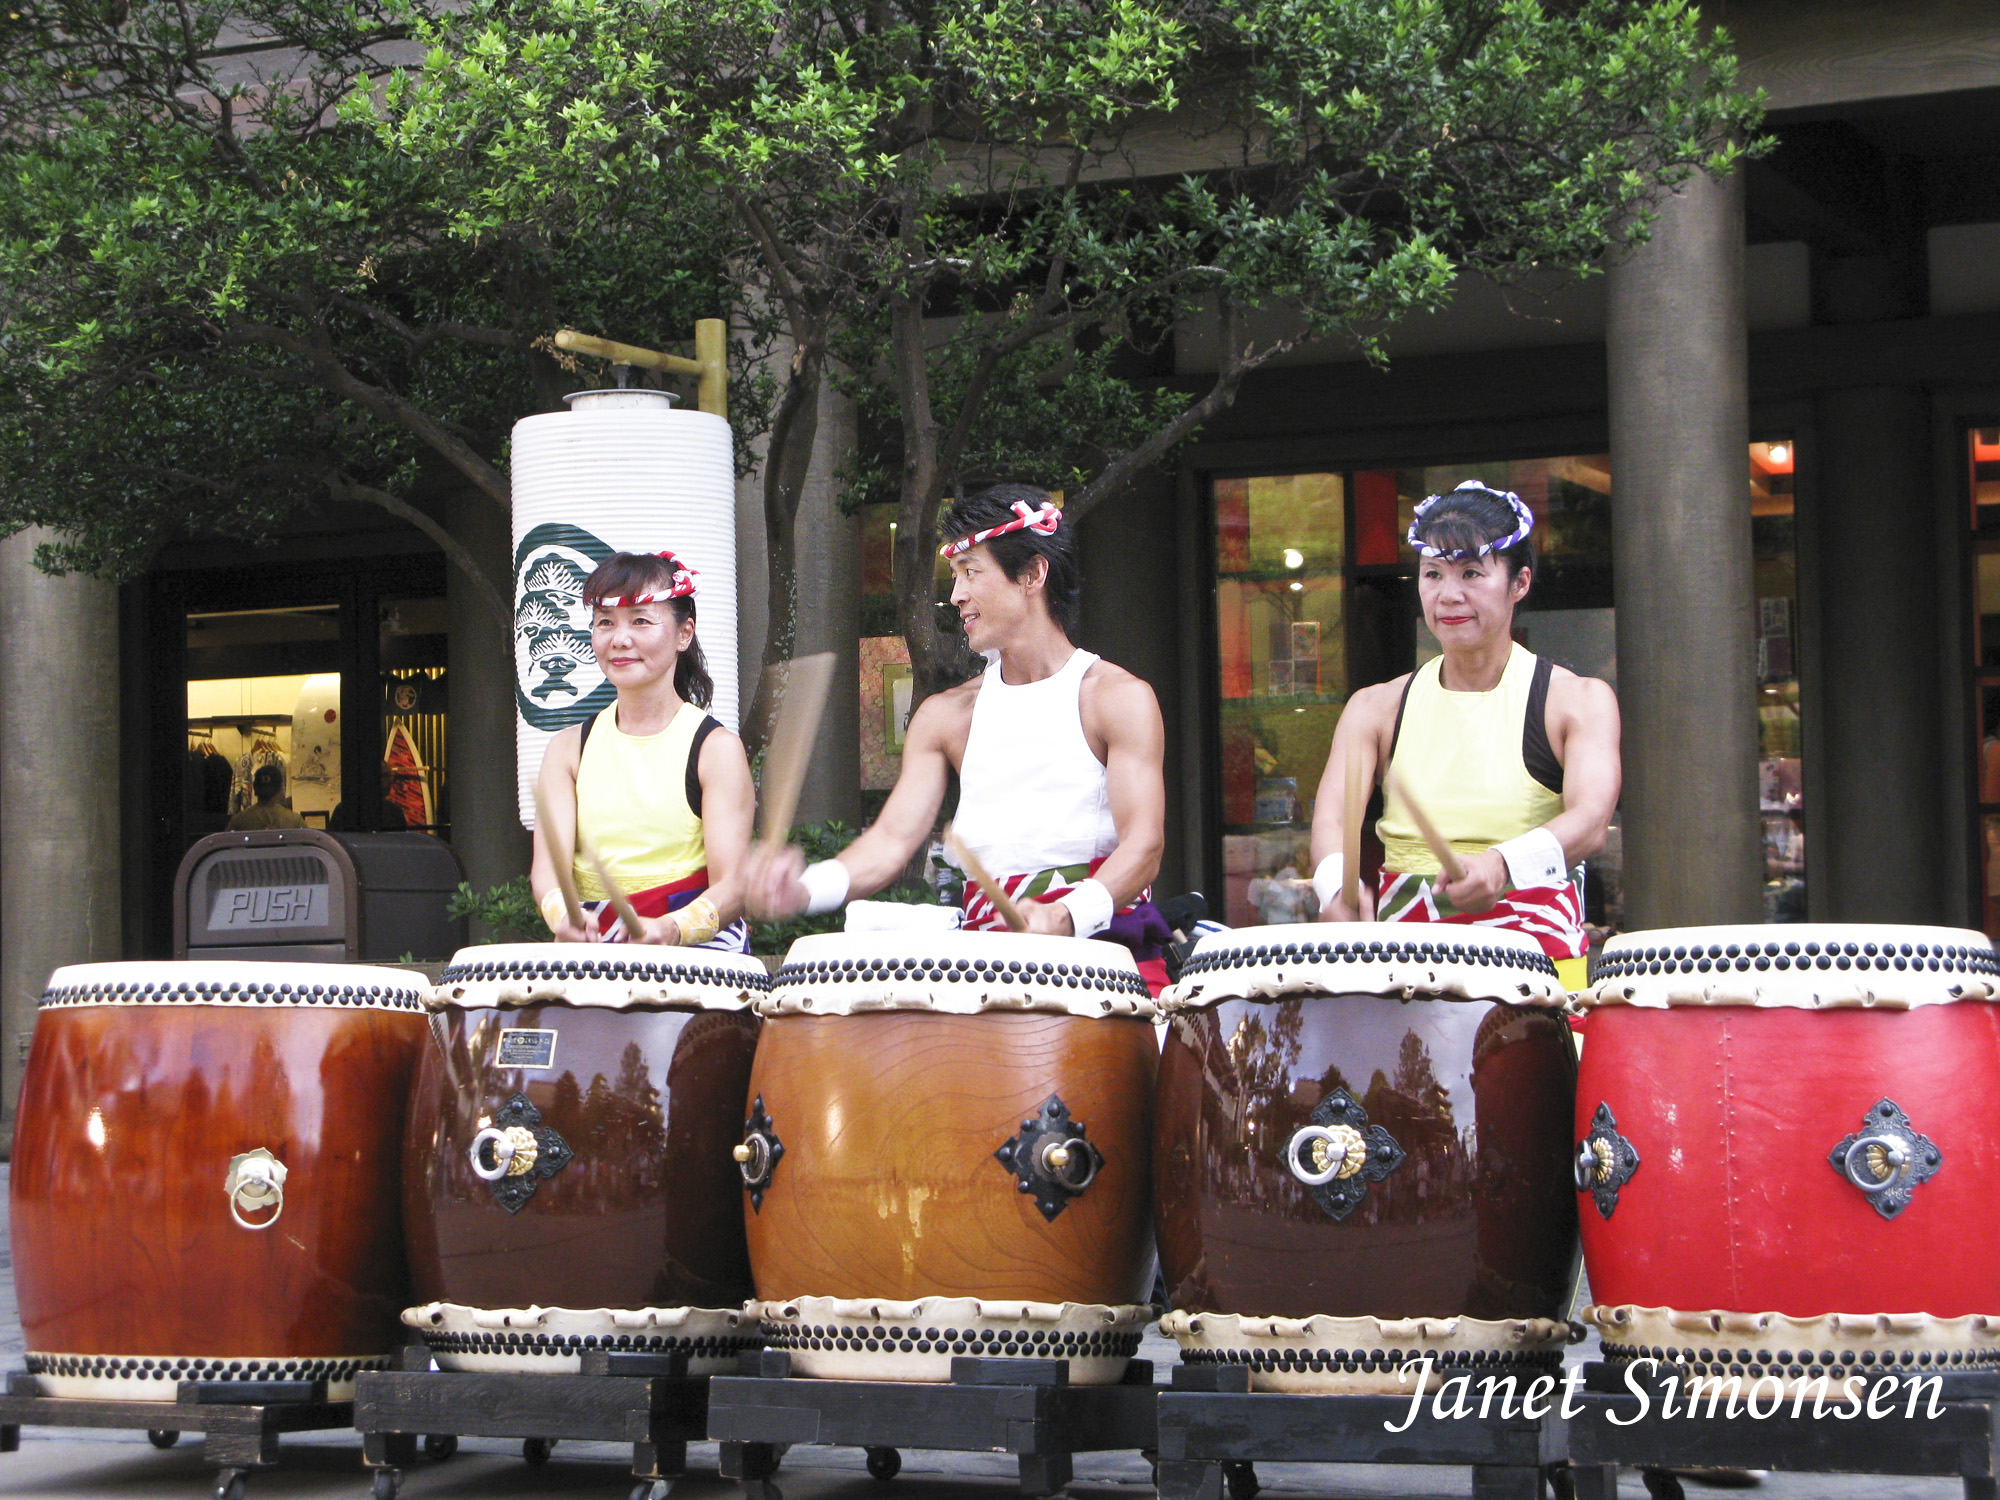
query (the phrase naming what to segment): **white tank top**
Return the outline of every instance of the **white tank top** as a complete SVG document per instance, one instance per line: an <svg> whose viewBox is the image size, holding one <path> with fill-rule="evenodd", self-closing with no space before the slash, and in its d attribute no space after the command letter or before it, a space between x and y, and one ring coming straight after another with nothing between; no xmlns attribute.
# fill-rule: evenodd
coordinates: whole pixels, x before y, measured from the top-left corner
<svg viewBox="0 0 2000 1500"><path fill-rule="evenodd" d="M1004 683L997 659L988 666L977 694L960 773L960 795L953 831L996 878L1088 862L1111 853L1119 842L1108 796L1106 769L1091 749L1081 723L1080 686L1097 655L1078 648L1061 669L1046 679L1018 685Z"/></svg>

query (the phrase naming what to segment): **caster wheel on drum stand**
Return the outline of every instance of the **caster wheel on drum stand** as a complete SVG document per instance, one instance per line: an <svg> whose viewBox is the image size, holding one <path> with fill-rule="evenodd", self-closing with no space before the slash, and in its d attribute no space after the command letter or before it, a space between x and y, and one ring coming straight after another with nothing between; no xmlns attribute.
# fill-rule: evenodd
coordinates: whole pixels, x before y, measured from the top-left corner
<svg viewBox="0 0 2000 1500"><path fill-rule="evenodd" d="M452 1458L458 1450L459 1440L455 1434L427 1434L424 1439L424 1451L430 1459L441 1462Z"/></svg>
<svg viewBox="0 0 2000 1500"><path fill-rule="evenodd" d="M1261 1487L1252 1463L1247 1461L1224 1462L1224 1479L1230 1500L1254 1500Z"/></svg>
<svg viewBox="0 0 2000 1500"><path fill-rule="evenodd" d="M522 1454L524 1461L531 1466L539 1467L547 1463L555 1445L555 1440L546 1438L528 1438L523 1441Z"/></svg>
<svg viewBox="0 0 2000 1500"><path fill-rule="evenodd" d="M877 1481L887 1482L896 1478L901 1468L901 1459L899 1450L893 1447L871 1447L866 1449L866 1465L868 1474Z"/></svg>
<svg viewBox="0 0 2000 1500"><path fill-rule="evenodd" d="M372 1500L395 1500L400 1483L400 1472L392 1468L374 1470L372 1481Z"/></svg>
<svg viewBox="0 0 2000 1500"><path fill-rule="evenodd" d="M1672 1473L1664 1470L1648 1469L1642 1471L1643 1484L1652 1500L1685 1500L1685 1492L1680 1478Z"/></svg>
<svg viewBox="0 0 2000 1500"><path fill-rule="evenodd" d="M247 1487L247 1472L239 1469L225 1470L219 1477L214 1493L216 1500L244 1500Z"/></svg>
<svg viewBox="0 0 2000 1500"><path fill-rule="evenodd" d="M627 1500L667 1500L671 1487L670 1481L664 1479L655 1481L643 1480L636 1483Z"/></svg>
<svg viewBox="0 0 2000 1500"><path fill-rule="evenodd" d="M1545 1477L1550 1491L1555 1500L1575 1500L1576 1493L1573 1473L1567 1463L1551 1464L1545 1471Z"/></svg>
<svg viewBox="0 0 2000 1500"><path fill-rule="evenodd" d="M181 1434L175 1430L161 1430L155 1429L147 1431L148 1440L155 1448L164 1450L173 1448L177 1443Z"/></svg>

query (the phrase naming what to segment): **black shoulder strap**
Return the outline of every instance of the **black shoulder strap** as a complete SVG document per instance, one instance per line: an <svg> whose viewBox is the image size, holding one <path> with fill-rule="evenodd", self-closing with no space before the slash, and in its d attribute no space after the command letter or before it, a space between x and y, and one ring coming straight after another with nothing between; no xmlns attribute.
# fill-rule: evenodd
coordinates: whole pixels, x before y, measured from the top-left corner
<svg viewBox="0 0 2000 1500"><path fill-rule="evenodd" d="M704 716L692 738L685 774L685 793L687 804L694 815L699 819L702 809L702 790L699 775L699 762L702 746L709 734L721 727L718 720L711 716Z"/></svg>
<svg viewBox="0 0 2000 1500"><path fill-rule="evenodd" d="M1554 663L1538 656L1527 700L1522 737L1522 755L1524 766L1532 778L1559 796L1563 790L1563 769L1552 749L1546 727L1546 701Z"/></svg>
<svg viewBox="0 0 2000 1500"><path fill-rule="evenodd" d="M1392 732L1392 741L1389 759L1392 763L1400 738L1400 733L1408 698L1414 685L1417 674L1421 669L1421 665L1409 674L1400 698Z"/></svg>
<svg viewBox="0 0 2000 1500"><path fill-rule="evenodd" d="M579 763L580 764L583 750L586 746L597 715L593 713L580 722Z"/></svg>

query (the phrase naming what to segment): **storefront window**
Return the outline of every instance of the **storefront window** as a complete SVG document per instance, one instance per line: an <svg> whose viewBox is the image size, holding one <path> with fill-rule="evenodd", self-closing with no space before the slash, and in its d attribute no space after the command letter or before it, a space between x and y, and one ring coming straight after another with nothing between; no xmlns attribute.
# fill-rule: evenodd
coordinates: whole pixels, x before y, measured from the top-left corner
<svg viewBox="0 0 2000 1500"><path fill-rule="evenodd" d="M1515 617L1515 638L1569 670L1617 684L1612 583L1610 464L1605 454L1427 467L1221 478L1212 481L1217 569L1216 612L1225 919L1234 925L1310 920L1309 837L1314 797L1339 715L1351 690L1399 676L1438 652L1417 607L1414 554L1405 537L1418 502L1470 478L1518 494L1536 517L1537 572L1529 598ZM1758 600L1760 714L1767 912L1772 920L1802 920L1805 914L1795 633L1797 616L1789 442L1752 444L1749 480ZM1585 911L1593 926L1617 931L1623 919L1621 835L1614 820L1605 848L1585 871ZM1380 863L1371 827L1363 845L1364 864ZM1996 658L1995 697L2000 701L2000 658Z"/></svg>
<svg viewBox="0 0 2000 1500"><path fill-rule="evenodd" d="M2000 427L1974 429L1968 433L1968 471L1974 556L1973 687L1976 715L1976 791L1979 827L1978 858L1981 874L1983 930L1990 936L2000 936Z"/></svg>
<svg viewBox="0 0 2000 1500"><path fill-rule="evenodd" d="M379 605L378 653L382 673L381 828L404 828L449 837L449 784L447 774L447 700L446 661L449 623L444 598L383 598Z"/></svg>

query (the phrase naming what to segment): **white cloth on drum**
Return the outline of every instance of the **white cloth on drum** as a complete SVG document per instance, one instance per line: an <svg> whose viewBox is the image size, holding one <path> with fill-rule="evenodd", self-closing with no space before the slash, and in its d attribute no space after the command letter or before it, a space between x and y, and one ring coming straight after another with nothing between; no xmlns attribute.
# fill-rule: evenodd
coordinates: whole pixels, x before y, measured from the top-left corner
<svg viewBox="0 0 2000 1500"><path fill-rule="evenodd" d="M847 932L904 931L936 932L957 930L963 916L959 907L951 906L890 902L856 901L847 904L845 928Z"/></svg>

